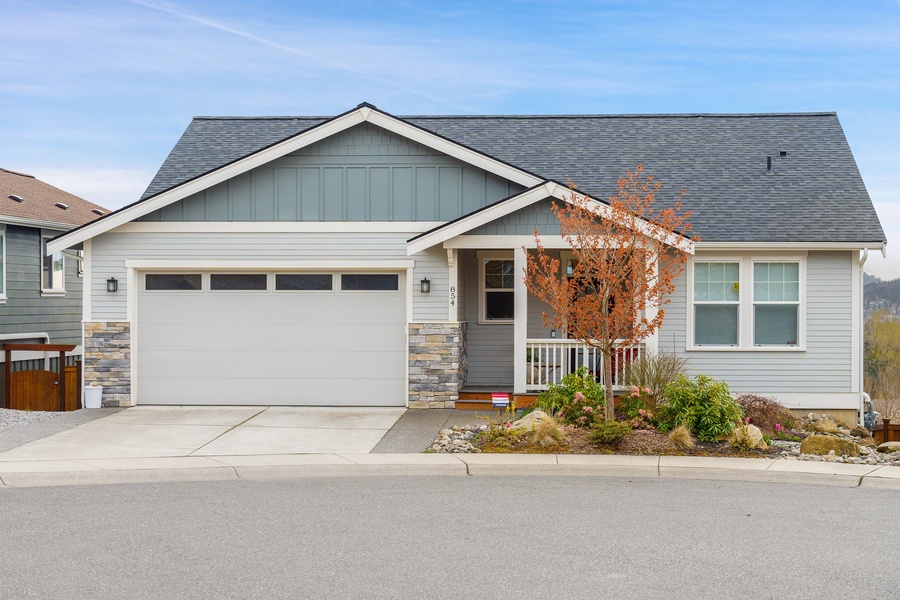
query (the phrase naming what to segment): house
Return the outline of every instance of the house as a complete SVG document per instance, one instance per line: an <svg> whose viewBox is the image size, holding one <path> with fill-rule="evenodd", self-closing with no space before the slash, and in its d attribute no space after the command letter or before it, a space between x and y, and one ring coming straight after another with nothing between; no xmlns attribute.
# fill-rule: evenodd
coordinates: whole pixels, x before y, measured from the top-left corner
<svg viewBox="0 0 900 600"><path fill-rule="evenodd" d="M615 189L617 178L637 164L666 184L657 201L671 203L683 187L698 241L666 313L665 326L637 350L667 349L690 358L690 371L726 380L733 390L774 396L789 406L805 410L858 411L862 392L862 263L869 251L885 249L885 237L835 113L780 114L597 116L441 116L395 117L366 103L335 117L194 118L139 201L52 240L48 251L82 248L90 291L85 296L85 379L107 383L106 404L282 404L450 407L468 390L505 390L520 394L539 390L584 359L581 346L542 325L543 304L527 296L521 274L536 229L545 245L565 261L570 259L549 205L566 197L569 179L602 204Z"/></svg>
<svg viewBox="0 0 900 600"><path fill-rule="evenodd" d="M106 214L107 210L37 179L30 175L0 168L0 343L76 344L75 350L67 354L67 363L72 364L81 357L82 321L82 262L79 250L58 249L49 254L45 251L48 240ZM41 352L15 352L13 370L50 368L56 371L58 359ZM5 361L5 353L0 353L0 362ZM0 384L0 400L4 393Z"/></svg>

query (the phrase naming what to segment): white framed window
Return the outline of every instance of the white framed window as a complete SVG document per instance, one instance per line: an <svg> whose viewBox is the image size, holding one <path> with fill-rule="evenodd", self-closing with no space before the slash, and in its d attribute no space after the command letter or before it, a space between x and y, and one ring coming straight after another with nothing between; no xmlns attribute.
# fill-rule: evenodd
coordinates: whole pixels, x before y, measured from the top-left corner
<svg viewBox="0 0 900 600"><path fill-rule="evenodd" d="M514 258L512 253L484 253L478 252L479 300L479 323L512 323L514 319L514 295L515 275Z"/></svg>
<svg viewBox="0 0 900 600"><path fill-rule="evenodd" d="M753 346L800 346L800 302L801 290L799 261L780 261L758 260L753 262Z"/></svg>
<svg viewBox="0 0 900 600"><path fill-rule="evenodd" d="M5 303L7 298L6 285L6 225L0 225L0 303Z"/></svg>
<svg viewBox="0 0 900 600"><path fill-rule="evenodd" d="M740 290L741 260L721 261L695 261L693 271L693 341L695 346L739 346L741 337L741 299Z"/></svg>
<svg viewBox="0 0 900 600"><path fill-rule="evenodd" d="M762 350L766 351L805 350L805 256L778 256L773 254L757 256L724 256L693 258L688 265L687 350Z"/></svg>
<svg viewBox="0 0 900 600"><path fill-rule="evenodd" d="M56 236L56 233L42 233L41 238L41 287L42 295L46 296L61 295L65 294L65 259L62 250L47 256L47 242L51 239Z"/></svg>

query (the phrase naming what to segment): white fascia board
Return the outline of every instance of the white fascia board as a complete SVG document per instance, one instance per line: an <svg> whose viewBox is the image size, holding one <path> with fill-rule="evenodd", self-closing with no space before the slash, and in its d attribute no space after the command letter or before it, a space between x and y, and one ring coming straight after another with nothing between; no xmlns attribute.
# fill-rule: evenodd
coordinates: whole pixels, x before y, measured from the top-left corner
<svg viewBox="0 0 900 600"><path fill-rule="evenodd" d="M372 270L400 270L413 268L416 262L411 259L382 259L360 260L328 259L264 260L216 259L187 260L177 259L125 259L125 267L129 269L142 270L153 269L179 271L190 270L224 270L247 271L270 270L342 270L349 269Z"/></svg>
<svg viewBox="0 0 900 600"><path fill-rule="evenodd" d="M541 183L544 180L503 162L460 145L447 139L422 129L379 111L368 111L366 121L421 144L425 145L452 157L527 187L532 187Z"/></svg>
<svg viewBox="0 0 900 600"><path fill-rule="evenodd" d="M77 225L56 222L36 219L17 217L6 215L0 215L0 224L4 224L47 229L51 229L62 232L74 229Z"/></svg>
<svg viewBox="0 0 900 600"><path fill-rule="evenodd" d="M175 221L171 222L155 221L153 222L130 222L115 228L113 233L402 233L417 234L434 228L444 223L431 221L423 222L395 221L390 222L380 221L361 222L357 221L309 222L286 221L234 222L191 222Z"/></svg>
<svg viewBox="0 0 900 600"><path fill-rule="evenodd" d="M368 122L403 136L453 157L525 186L533 186L540 183L541 179L509 165L402 121L385 113L364 106L288 139L149 199L113 213L68 235L64 235L48 244L48 251L52 253L75 245L159 209L307 146L364 122Z"/></svg>
<svg viewBox="0 0 900 600"><path fill-rule="evenodd" d="M699 241L695 243L696 251L713 250L795 250L799 249L808 250L853 250L874 249L881 250L885 248L885 243L857 242L709 242Z"/></svg>
<svg viewBox="0 0 900 600"><path fill-rule="evenodd" d="M547 180L543 185L538 186L454 222L442 228L407 243L407 255L412 255L438 244L444 243L444 247L467 247L447 241L455 237L460 236L480 226L517 211L545 198L550 197L571 203L571 195L569 189ZM644 220L639 220L637 224L638 231L667 245L676 247L690 254L694 253L693 241L686 239L679 242L676 235L659 236ZM611 208L604 203L594 200L593 212L602 218L609 218ZM522 245L534 245L533 238L531 243ZM540 236L542 242L545 236Z"/></svg>
<svg viewBox="0 0 900 600"><path fill-rule="evenodd" d="M516 248L536 248L535 235L461 235L444 242L443 247L447 249L473 249L486 250L499 249L508 250ZM560 235L540 235L539 239L543 247L547 249L571 249L571 245Z"/></svg>

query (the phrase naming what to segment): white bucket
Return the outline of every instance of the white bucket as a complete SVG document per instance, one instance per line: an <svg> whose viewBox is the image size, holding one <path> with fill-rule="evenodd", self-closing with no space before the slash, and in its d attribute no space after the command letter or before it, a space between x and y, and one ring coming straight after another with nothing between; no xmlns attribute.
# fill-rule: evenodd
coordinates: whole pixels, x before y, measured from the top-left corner
<svg viewBox="0 0 900 600"><path fill-rule="evenodd" d="M101 408L102 404L102 398L103 386L84 386L83 403L83 408Z"/></svg>

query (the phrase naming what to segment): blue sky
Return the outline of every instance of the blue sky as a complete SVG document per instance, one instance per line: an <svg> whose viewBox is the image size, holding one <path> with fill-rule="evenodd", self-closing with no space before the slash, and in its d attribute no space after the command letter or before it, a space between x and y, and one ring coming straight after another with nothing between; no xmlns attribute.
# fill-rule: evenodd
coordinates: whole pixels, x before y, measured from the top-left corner
<svg viewBox="0 0 900 600"><path fill-rule="evenodd" d="M900 277L900 51L900 0L784 0L780 2L677 1L431 2L422 0L369 2L325 1L1 0L5 38L0 57L0 167L29 172L46 181L113 209L137 199L193 115L334 115L366 100L393 114L511 114L837 111L889 240L889 258L870 257L866 270L886 278Z"/></svg>

